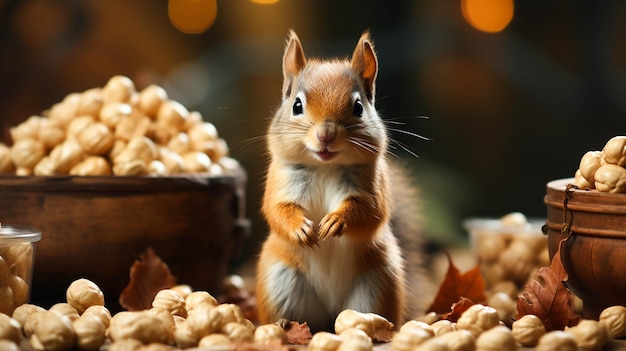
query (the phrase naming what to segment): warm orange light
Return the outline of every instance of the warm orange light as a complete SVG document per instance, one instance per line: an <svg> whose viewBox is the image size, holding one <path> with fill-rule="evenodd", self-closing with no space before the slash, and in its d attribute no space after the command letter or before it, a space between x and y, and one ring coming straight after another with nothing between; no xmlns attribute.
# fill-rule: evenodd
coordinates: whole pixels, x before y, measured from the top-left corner
<svg viewBox="0 0 626 351"><path fill-rule="evenodd" d="M168 5L168 13L171 23L179 30L184 33L191 34L195 34L202 33L212 25L216 18L217 14L217 0L169 0Z"/></svg>
<svg viewBox="0 0 626 351"><path fill-rule="evenodd" d="M250 0L251 2L259 4L268 5L277 3L280 0Z"/></svg>
<svg viewBox="0 0 626 351"><path fill-rule="evenodd" d="M494 33L502 31L512 20L514 11L514 5L513 0L461 0L461 9L464 17L470 25L479 30L490 33Z"/></svg>

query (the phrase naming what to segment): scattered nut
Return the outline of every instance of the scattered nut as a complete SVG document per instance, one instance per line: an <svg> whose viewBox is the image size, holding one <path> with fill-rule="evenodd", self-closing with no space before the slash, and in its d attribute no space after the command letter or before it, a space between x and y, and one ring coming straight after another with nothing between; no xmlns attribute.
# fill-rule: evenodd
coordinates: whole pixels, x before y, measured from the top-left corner
<svg viewBox="0 0 626 351"><path fill-rule="evenodd" d="M38 322L33 325L33 334L30 339L31 346L37 349L46 350L64 350L70 347L74 344L75 336L70 319L65 316L49 311L40 312L36 315L39 315Z"/></svg>
<svg viewBox="0 0 626 351"><path fill-rule="evenodd" d="M476 351L517 351L517 345L511 330L504 326L496 326L481 333L476 340Z"/></svg>
<svg viewBox="0 0 626 351"><path fill-rule="evenodd" d="M485 331L499 325L499 318L497 312L494 308L480 304L471 305L466 311L464 311L457 321L457 329L463 329L468 330L477 337L484 331Z"/></svg>
<svg viewBox="0 0 626 351"><path fill-rule="evenodd" d="M100 318L94 315L89 315L85 316L82 316L71 323L76 336L75 345L82 350L97 350L105 343L106 337L105 330L106 332L106 327Z"/></svg>
<svg viewBox="0 0 626 351"><path fill-rule="evenodd" d="M282 344L287 344L287 335L284 329L280 326L276 324L267 324L258 326L254 332L253 339L255 343L262 344L268 344L273 342L277 340Z"/></svg>
<svg viewBox="0 0 626 351"><path fill-rule="evenodd" d="M528 314L517 320L512 324L512 332L514 337L517 342L524 346L532 347L536 345L541 337L546 333L545 327L542 321L538 317L534 315Z"/></svg>
<svg viewBox="0 0 626 351"><path fill-rule="evenodd" d="M566 330L566 332L573 335L579 348L585 351L597 350L606 345L612 340L609 329L604 324L594 320L582 319L577 325Z"/></svg>
<svg viewBox="0 0 626 351"><path fill-rule="evenodd" d="M626 336L626 307L617 305L605 308L601 313L599 317L599 321L611 332L611 337L615 339L620 338Z"/></svg>
<svg viewBox="0 0 626 351"><path fill-rule="evenodd" d="M309 351L334 351L338 348L341 343L342 339L337 335L333 333L325 332L316 332L312 337L309 343L308 348Z"/></svg>
<svg viewBox="0 0 626 351"><path fill-rule="evenodd" d="M199 341L198 346L201 349L216 350L221 349L225 350L229 350L231 346L231 342L227 335L219 333L209 335L205 336Z"/></svg>
<svg viewBox="0 0 626 351"><path fill-rule="evenodd" d="M0 339L5 340L9 340L17 344L19 344L21 340L22 336L22 328L19 322L15 319L8 316L4 314L0 313Z"/></svg>
<svg viewBox="0 0 626 351"><path fill-rule="evenodd" d="M558 330L554 331L551 331L545 334L539 339L538 343L535 348L535 351L578 351L578 346L575 337L570 333L563 331Z"/></svg>

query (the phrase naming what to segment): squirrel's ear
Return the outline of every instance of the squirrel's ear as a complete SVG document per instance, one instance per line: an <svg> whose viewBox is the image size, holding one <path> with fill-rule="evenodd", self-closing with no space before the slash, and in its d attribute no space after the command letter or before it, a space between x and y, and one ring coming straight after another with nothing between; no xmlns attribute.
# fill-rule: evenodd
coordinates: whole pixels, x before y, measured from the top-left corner
<svg viewBox="0 0 626 351"><path fill-rule="evenodd" d="M352 69L359 74L363 81L367 98L371 101L373 101L375 93L375 82L377 74L378 66L376 55L373 47L373 43L371 42L369 32L365 31L362 35L354 51L351 62Z"/></svg>
<svg viewBox="0 0 626 351"><path fill-rule="evenodd" d="M297 75L304 67L306 63L306 60L302 46L298 37L294 31L290 30L287 44L285 48L282 65L283 75L283 98L287 98L291 94L292 86Z"/></svg>

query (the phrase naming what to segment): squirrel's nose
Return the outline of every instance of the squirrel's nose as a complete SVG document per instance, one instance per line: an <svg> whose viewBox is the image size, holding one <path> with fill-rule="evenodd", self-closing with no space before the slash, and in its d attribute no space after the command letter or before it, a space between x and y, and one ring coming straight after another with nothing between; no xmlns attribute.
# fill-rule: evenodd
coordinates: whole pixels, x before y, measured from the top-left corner
<svg viewBox="0 0 626 351"><path fill-rule="evenodd" d="M336 125L329 121L325 121L321 126L317 128L317 130L316 134L319 141L326 144L330 143L336 139L337 134L336 129Z"/></svg>

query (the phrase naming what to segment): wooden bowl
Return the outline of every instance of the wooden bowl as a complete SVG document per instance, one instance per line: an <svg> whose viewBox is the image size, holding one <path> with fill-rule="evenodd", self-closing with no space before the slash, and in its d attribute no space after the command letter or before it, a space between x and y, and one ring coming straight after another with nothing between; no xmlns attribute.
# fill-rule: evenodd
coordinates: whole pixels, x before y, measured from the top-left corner
<svg viewBox="0 0 626 351"><path fill-rule="evenodd" d="M129 282L129 271L138 255L150 247L165 262L179 284L189 284L192 288L217 293L228 266L236 256L249 229L249 223L244 216L244 196L245 172L239 168L233 174L217 176L207 174L159 177L84 177L70 176L36 177L0 176L0 219L5 223L29 225L41 229L43 238L37 244L30 301L44 306L65 301L65 291L73 280L84 277L95 282L104 291L107 307L117 311L119 295Z"/></svg>
<svg viewBox="0 0 626 351"><path fill-rule="evenodd" d="M562 244L560 256L568 276L566 284L583 302L583 318L596 319L604 308L613 305L626 305L626 232L626 194L612 194L589 190L566 189L568 184L573 184L573 178L552 181L547 184L547 192L543 202L547 205L547 217L546 228L549 239L549 247L550 257L553 257L558 248L559 242L569 236Z"/></svg>

